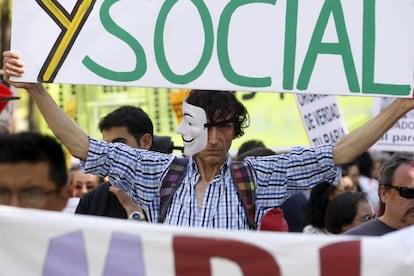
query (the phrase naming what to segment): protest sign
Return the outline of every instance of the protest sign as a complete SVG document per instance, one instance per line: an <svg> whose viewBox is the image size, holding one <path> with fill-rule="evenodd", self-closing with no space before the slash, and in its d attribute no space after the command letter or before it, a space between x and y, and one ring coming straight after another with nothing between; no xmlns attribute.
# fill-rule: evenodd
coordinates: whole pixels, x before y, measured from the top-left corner
<svg viewBox="0 0 414 276"><path fill-rule="evenodd" d="M408 111L403 117L399 119L389 131L384 134L381 138L372 148L376 150L389 151L414 151L414 111ZM376 97L374 100L373 111L374 115L378 114L381 111L387 107L391 102L395 100L394 98L390 98Z"/></svg>
<svg viewBox="0 0 414 276"><path fill-rule="evenodd" d="M84 0L61 1L39 0L33 1L13 0L13 7L11 48L22 53L27 69L22 81L154 87L218 89L234 90L353 95L380 95L402 97L412 97L414 53L413 17L414 9L413 0L388 1L384 0L350 1L331 0L255 1L220 1L160 0L148 1Z"/></svg>
<svg viewBox="0 0 414 276"><path fill-rule="evenodd" d="M317 146L328 143L335 143L348 133L336 96L335 96L304 94L296 94L296 100L311 146Z"/></svg>

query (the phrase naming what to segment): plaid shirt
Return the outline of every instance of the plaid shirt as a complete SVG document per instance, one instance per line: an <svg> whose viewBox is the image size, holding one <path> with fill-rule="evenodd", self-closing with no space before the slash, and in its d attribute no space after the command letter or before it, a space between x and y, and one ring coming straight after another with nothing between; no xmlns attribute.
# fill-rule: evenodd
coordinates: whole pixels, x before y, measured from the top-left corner
<svg viewBox="0 0 414 276"><path fill-rule="evenodd" d="M340 179L341 173L340 167L333 164L332 145L324 145L314 148L307 149L299 147L293 148L290 153L271 156L249 157L244 160L253 168L253 173L256 189L256 208L255 221L259 223L266 211L275 206L279 206L290 194L312 188L321 181L326 180L336 185ZM104 143L91 138L87 161L80 164L86 172L109 177L111 183L126 191L145 211L150 222L154 222L158 220L160 205L160 187L162 180L175 156L132 148L120 143ZM221 167L220 171L206 189L202 209L198 208L195 190L195 186L201 177L193 158L190 158L189 166L181 184L175 194L166 216L164 223L173 225L197 227L232 229L249 229L245 212L234 185L230 170L231 158L229 154L225 162Z"/></svg>

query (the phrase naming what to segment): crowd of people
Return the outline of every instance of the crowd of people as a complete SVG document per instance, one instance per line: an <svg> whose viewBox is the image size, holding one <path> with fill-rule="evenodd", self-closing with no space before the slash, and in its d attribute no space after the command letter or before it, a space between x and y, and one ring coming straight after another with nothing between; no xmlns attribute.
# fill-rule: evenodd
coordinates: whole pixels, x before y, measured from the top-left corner
<svg viewBox="0 0 414 276"><path fill-rule="evenodd" d="M73 208L75 213L190 227L242 230L254 229L299 232L315 234L382 235L414 224L414 153L396 153L383 160L379 171L368 150L378 140L407 112L414 109L414 99L398 99L371 120L336 143L311 148L293 147L290 152L276 153L259 140L248 141L241 146L236 157L229 153L233 140L242 136L249 123L249 115L242 103L230 91L192 90L183 103L183 119L176 131L182 135L184 147L183 158L169 152L153 151L153 127L150 117L139 107L123 106L106 115L99 123L102 140L90 137L65 114L41 84L16 82L10 78L23 76L25 68L22 58L17 52L7 51L3 53L4 80L14 86L27 90L55 135L74 157L80 159L80 166L68 172L62 148L54 138L35 133L19 133L0 136L0 204L60 211L67 206L69 198L81 198ZM170 187L164 187L164 179L172 173L176 174L176 183ZM177 159L188 159L180 172L177 168Z"/></svg>

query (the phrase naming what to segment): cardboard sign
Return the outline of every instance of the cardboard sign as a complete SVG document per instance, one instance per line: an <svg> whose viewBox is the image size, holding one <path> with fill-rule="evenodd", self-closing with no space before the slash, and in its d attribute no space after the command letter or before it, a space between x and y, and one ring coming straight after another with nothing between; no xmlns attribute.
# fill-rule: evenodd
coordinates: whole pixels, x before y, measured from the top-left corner
<svg viewBox="0 0 414 276"><path fill-rule="evenodd" d="M21 52L27 68L23 81L154 87L220 89L245 91L304 92L311 94L378 95L401 97L411 97L413 93L414 37L412 27L414 23L414 0L389 1L385 0L351 1L329 0L214 1L166 0L141 1L91 0L54 1L44 0L14 0L13 5L11 49Z"/></svg>

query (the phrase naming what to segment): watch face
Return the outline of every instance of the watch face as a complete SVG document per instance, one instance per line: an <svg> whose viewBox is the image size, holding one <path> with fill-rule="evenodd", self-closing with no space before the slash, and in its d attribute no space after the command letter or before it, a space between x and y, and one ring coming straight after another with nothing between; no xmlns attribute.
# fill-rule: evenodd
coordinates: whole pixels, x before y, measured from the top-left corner
<svg viewBox="0 0 414 276"><path fill-rule="evenodd" d="M135 211L133 212L132 212L130 216L132 218L130 219L137 220L142 220L142 216L139 212Z"/></svg>

